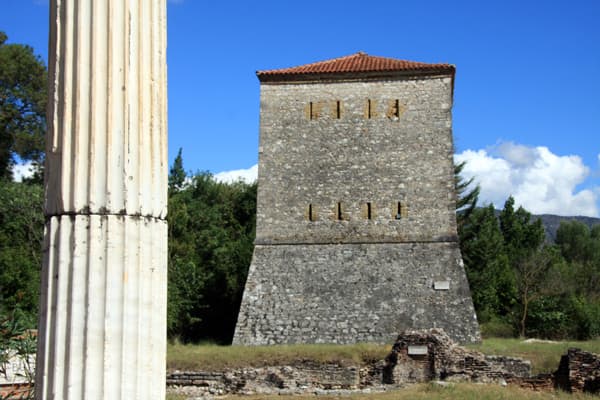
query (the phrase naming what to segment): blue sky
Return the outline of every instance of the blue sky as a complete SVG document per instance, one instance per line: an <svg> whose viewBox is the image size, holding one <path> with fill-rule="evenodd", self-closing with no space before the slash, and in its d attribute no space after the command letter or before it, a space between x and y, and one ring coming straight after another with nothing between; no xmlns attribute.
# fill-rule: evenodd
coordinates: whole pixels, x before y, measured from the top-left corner
<svg viewBox="0 0 600 400"><path fill-rule="evenodd" d="M453 115L457 159L469 161L466 172L482 185L482 200L500 207L510 193L531 212L599 216L600 210L600 0L511 1L353 1L223 1L179 0L168 2L169 156L171 161L182 147L185 168L192 171L208 170L214 173L236 170L234 176L255 174L258 142L259 86L255 70L294 66L364 51L373 55L427 62L444 62L455 64L457 69ZM47 52L48 0L1 0L0 29L7 33L10 42L30 44L45 60Z"/></svg>

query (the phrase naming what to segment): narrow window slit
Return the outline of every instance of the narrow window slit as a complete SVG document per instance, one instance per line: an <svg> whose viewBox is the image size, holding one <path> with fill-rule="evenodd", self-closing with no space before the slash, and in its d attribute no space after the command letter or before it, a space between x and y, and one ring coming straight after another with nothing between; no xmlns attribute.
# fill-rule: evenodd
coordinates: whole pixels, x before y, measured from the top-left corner
<svg viewBox="0 0 600 400"><path fill-rule="evenodd" d="M338 99L338 101L336 101L336 118L339 119L341 118L341 103Z"/></svg>
<svg viewBox="0 0 600 400"><path fill-rule="evenodd" d="M367 202L366 204L367 218L369 220L373 219L372 218L372 213L371 202Z"/></svg>
<svg viewBox="0 0 600 400"><path fill-rule="evenodd" d="M308 209L308 220L310 221L314 221L313 209L313 205L311 204L309 204Z"/></svg>
<svg viewBox="0 0 600 400"><path fill-rule="evenodd" d="M337 218L338 220L342 220L343 219L342 206L341 202L338 202L337 205Z"/></svg>
<svg viewBox="0 0 600 400"><path fill-rule="evenodd" d="M311 120L315 119L313 117L313 102L309 102L309 119Z"/></svg>
<svg viewBox="0 0 600 400"><path fill-rule="evenodd" d="M397 205L397 213L395 219L399 220L402 219L402 206L401 202L398 202Z"/></svg>
<svg viewBox="0 0 600 400"><path fill-rule="evenodd" d="M370 99L368 99L367 102L367 116L369 119L372 118L372 103Z"/></svg>

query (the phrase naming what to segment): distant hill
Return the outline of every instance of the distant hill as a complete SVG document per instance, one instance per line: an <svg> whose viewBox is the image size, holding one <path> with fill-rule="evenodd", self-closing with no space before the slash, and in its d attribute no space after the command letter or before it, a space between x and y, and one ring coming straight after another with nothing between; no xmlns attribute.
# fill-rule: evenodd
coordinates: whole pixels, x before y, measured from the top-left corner
<svg viewBox="0 0 600 400"><path fill-rule="evenodd" d="M540 215L532 215L532 219L540 218L545 229L546 233L546 239L550 242L554 242L556 238L556 232L561 222L573 221L574 220L585 224L590 228L595 225L600 224L600 218L596 218L583 216L561 216L546 214L542 214Z"/></svg>
<svg viewBox="0 0 600 400"><path fill-rule="evenodd" d="M546 241L554 244L556 237L556 232L561 222L573 221L577 221L581 222L585 224L590 228L595 225L600 224L600 218L589 217L583 216L562 216L547 214L540 214L538 215L532 214L531 220L534 221L539 218L541 220L546 232ZM494 210L497 217L501 214L501 210Z"/></svg>

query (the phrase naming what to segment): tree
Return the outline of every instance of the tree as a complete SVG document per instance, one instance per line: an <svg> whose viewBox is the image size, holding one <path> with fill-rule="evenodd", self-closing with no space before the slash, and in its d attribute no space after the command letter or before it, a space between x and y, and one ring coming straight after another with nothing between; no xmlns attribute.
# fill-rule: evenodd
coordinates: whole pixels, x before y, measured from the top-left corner
<svg viewBox="0 0 600 400"><path fill-rule="evenodd" d="M579 222L562 223L557 232L556 246L544 243L545 235L540 219L533 221L530 213L521 207L515 210L515 200L509 197L498 217L493 207L475 208L459 227L460 245L477 315L485 330L489 329L495 333L506 334L509 324L512 331L521 335L534 335L539 337L588 339L600 335L600 225L590 228Z"/></svg>
<svg viewBox="0 0 600 400"><path fill-rule="evenodd" d="M16 161L15 156L23 160L31 160L40 169L44 155L44 136L46 128L45 113L47 98L47 70L41 58L33 54L33 49L29 46L18 44L6 44L7 35L0 31L0 179L12 179L12 168Z"/></svg>
<svg viewBox="0 0 600 400"><path fill-rule="evenodd" d="M173 193L182 189L183 189L187 175L183 167L182 148L179 149L178 153L170 170L169 173L168 183L169 193Z"/></svg>
<svg viewBox="0 0 600 400"><path fill-rule="evenodd" d="M576 221L569 222L562 222L557 231L556 243L561 253L569 264L569 283L572 288L567 304L571 306L568 311L574 331L572 335L581 340L600 335L600 225L596 225L590 229L583 223Z"/></svg>
<svg viewBox="0 0 600 400"><path fill-rule="evenodd" d="M22 319L29 329L35 327L37 320L38 301L44 219L42 211L43 195L43 189L40 185L10 182L1 182L0 187L0 304L8 315L13 315L17 312L23 314Z"/></svg>
<svg viewBox="0 0 600 400"><path fill-rule="evenodd" d="M190 177L187 184L180 150L171 170L169 178L169 263L168 332L170 337L186 341L212 340L221 343L230 343L232 338L246 278L252 255L255 232L256 197L256 184L249 185L242 182L228 184L215 181L209 173L198 173Z"/></svg>
<svg viewBox="0 0 600 400"><path fill-rule="evenodd" d="M565 291L558 266L562 259L556 248L551 246L547 246L542 249L531 253L526 257L518 260L516 267L516 280L519 298L520 311L519 326L519 337L525 337L526 331L526 324L531 304L545 297L549 297L559 295Z"/></svg>
<svg viewBox="0 0 600 400"><path fill-rule="evenodd" d="M596 225L591 230L583 223L576 221L562 222L557 231L556 239L556 243L559 247L562 255L571 265L579 292L583 295L591 300L600 302L600 225Z"/></svg>
<svg viewBox="0 0 600 400"><path fill-rule="evenodd" d="M457 217L457 225L459 229L463 226L477 206L478 197L480 192L480 188L478 184L473 188L469 190L469 187L472 185L474 178L468 180L464 180L461 174L467 162L464 161L455 165L454 170L455 188L457 199L456 203Z"/></svg>
<svg viewBox="0 0 600 400"><path fill-rule="evenodd" d="M528 257L533 253L541 248L545 238L545 232L541 220L531 221L531 214L521 206L515 211L514 206L515 202L512 196L506 200L504 207L499 216L500 226L504 239L505 250L513 267L522 260Z"/></svg>
<svg viewBox="0 0 600 400"><path fill-rule="evenodd" d="M485 322L498 318L506 317L515 303L516 297L516 291L513 272L510 268L507 257L504 251L504 240L500 230L494 207L490 203L488 207L475 209L460 230L460 237L461 249L470 286L474 304L480 322Z"/></svg>
<svg viewBox="0 0 600 400"><path fill-rule="evenodd" d="M586 225L577 221L570 221L568 222L561 222L556 234L556 244L560 247L562 255L569 261L574 262L589 262L600 261L600 225L596 225L591 229Z"/></svg>

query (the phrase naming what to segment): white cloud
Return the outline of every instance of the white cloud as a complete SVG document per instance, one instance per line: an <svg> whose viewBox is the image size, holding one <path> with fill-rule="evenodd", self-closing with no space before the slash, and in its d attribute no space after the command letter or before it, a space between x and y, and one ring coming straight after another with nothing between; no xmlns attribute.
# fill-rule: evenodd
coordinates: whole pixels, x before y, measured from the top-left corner
<svg viewBox="0 0 600 400"><path fill-rule="evenodd" d="M227 183L235 182L240 180L248 183L252 183L256 181L257 177L258 169L258 165L255 165L247 169L243 169L228 171L221 172L214 175L214 179L217 181Z"/></svg>
<svg viewBox="0 0 600 400"><path fill-rule="evenodd" d="M462 173L465 178L474 177L474 181L481 186L480 205L493 203L496 208L501 209L508 196L512 195L517 203L536 215L545 213L570 216L579 215L599 217L600 186L580 190L576 188L590 176L590 169L584 165L582 159L576 155L561 156L554 154L546 146L530 147L510 142L502 142L488 149L468 150L454 156L457 162L468 161ZM228 183L240 180L249 183L257 180L258 165L249 168L222 172L213 175L215 180ZM598 157L600 163L600 153Z"/></svg>
<svg viewBox="0 0 600 400"><path fill-rule="evenodd" d="M496 208L502 208L506 199L511 195L515 198L515 202L535 214L543 214L599 216L600 187L578 190L577 186L585 181L590 174L590 169L584 165L582 159L575 155L561 156L554 154L546 147L530 147L510 142L504 142L485 150L467 150L454 156L457 162L467 161L463 174L464 178L473 176L481 188L480 204L493 203Z"/></svg>
<svg viewBox="0 0 600 400"><path fill-rule="evenodd" d="M33 176L33 166L31 162L25 162L27 163L19 164L15 165L12 170L13 177L14 181L18 182L22 182L23 178L28 178L32 176Z"/></svg>

